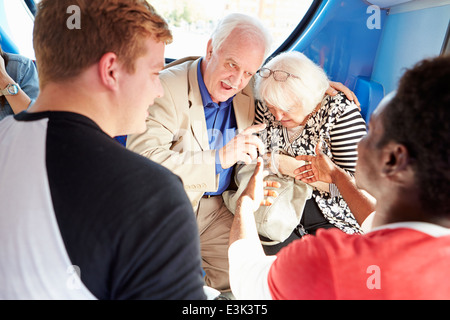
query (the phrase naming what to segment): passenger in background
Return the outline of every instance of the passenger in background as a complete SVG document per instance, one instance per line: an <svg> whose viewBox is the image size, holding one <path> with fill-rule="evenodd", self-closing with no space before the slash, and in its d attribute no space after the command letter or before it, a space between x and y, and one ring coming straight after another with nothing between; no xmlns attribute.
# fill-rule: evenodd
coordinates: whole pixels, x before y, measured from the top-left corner
<svg viewBox="0 0 450 320"><path fill-rule="evenodd" d="M127 148L163 165L181 177L195 213L199 230L206 284L223 292L229 292L228 265L227 253L230 227L234 217L223 203L222 193L229 188L233 177L233 168L237 162L248 163L255 159L258 151L263 152L263 143L254 134L265 127L261 125L250 127L254 121L255 105L253 94L253 77L271 50L271 36L259 20L245 14L230 14L220 21L207 44L204 57L190 57L174 61L160 74L165 93L164 97L155 100L155 105L150 107L147 122L147 130L142 134L128 136ZM352 92L339 83L331 83L334 87L346 89L349 96L355 99Z"/></svg>
<svg viewBox="0 0 450 320"><path fill-rule="evenodd" d="M120 146L112 136L141 132L146 128L147 107L164 94L158 74L163 69L165 45L173 40L166 21L144 0L57 0L41 0L38 5L33 37L41 88L39 97L30 109L0 122L0 299L102 299L106 300L147 299L204 299L198 232L192 208L179 178L164 167ZM80 8L81 30L71 30L66 27L67 9L70 5Z"/></svg>
<svg viewBox="0 0 450 320"><path fill-rule="evenodd" d="M233 292L238 299L450 299L450 281L447 274L450 269L450 204L447 193L450 188L450 139L449 121L450 117L450 93L445 89L450 80L450 56L422 61L405 73L393 98L382 103L371 116L368 135L359 142L356 175L357 185L374 195L377 201L372 231L364 235L349 235L336 230L319 230L315 236L306 236L294 242L274 256L265 256L257 236L253 213L263 199L263 185L262 162L261 160L250 182L239 201L230 237L230 279Z"/></svg>
<svg viewBox="0 0 450 320"><path fill-rule="evenodd" d="M271 163L274 171L290 177L304 178L304 181L314 187L311 199L307 200L300 223L289 238L279 244L263 246L267 254L274 254L291 242L306 233L313 234L320 228L337 228L349 234L362 232L360 225L373 210L373 204L370 200L370 196L366 195L352 182L357 158L357 144L366 133L366 125L356 105L341 92L334 96L326 94L329 84L328 78L322 69L300 52L292 51L277 55L258 71L256 78L255 95L258 100L256 111L256 123L266 123L266 129L259 134L268 152L278 154L268 158L277 159ZM302 168L303 176L293 172L304 163L298 160L311 160L314 155L319 155L326 165L322 167L327 177L321 181L313 180L316 170L311 170L311 165ZM262 237L263 241L271 240ZM299 155L305 155L296 159Z"/></svg>
<svg viewBox="0 0 450 320"><path fill-rule="evenodd" d="M0 120L9 115L17 114L26 109L35 101L39 93L39 83L37 71L33 61L23 56L16 54L12 54L3 52L0 44Z"/></svg>

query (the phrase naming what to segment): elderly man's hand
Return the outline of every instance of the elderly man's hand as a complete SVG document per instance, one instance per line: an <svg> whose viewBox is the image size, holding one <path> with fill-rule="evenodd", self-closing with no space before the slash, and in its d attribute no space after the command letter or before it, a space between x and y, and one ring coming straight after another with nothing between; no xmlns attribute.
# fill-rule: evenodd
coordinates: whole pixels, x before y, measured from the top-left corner
<svg viewBox="0 0 450 320"><path fill-rule="evenodd" d="M360 104L355 94L348 88L344 85L342 83L338 82L329 81L330 86L326 92L327 94L332 96L336 95L339 91L343 92L349 100L353 101L359 108L361 111L360 106Z"/></svg>
<svg viewBox="0 0 450 320"><path fill-rule="evenodd" d="M259 137L255 134L262 130L264 130L266 126L265 124L257 124L249 127L235 137L219 150L219 156L221 165L223 169L229 168L238 162L242 162L248 164L257 158L258 154L264 154L265 150L264 144Z"/></svg>

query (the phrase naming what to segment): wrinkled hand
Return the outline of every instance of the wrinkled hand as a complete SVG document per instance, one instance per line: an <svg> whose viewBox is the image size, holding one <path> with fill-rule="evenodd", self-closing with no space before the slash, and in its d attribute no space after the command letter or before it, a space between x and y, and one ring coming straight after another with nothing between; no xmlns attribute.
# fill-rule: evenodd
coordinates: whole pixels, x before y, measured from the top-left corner
<svg viewBox="0 0 450 320"><path fill-rule="evenodd" d="M236 136L223 147L219 151L220 162L223 169L229 168L238 162L242 162L246 164L249 164L258 157L258 154L264 154L265 147L260 138L254 134L265 129L266 125L264 124L252 125Z"/></svg>
<svg viewBox="0 0 450 320"><path fill-rule="evenodd" d="M262 158L258 157L257 163L255 169L255 170L246 187L238 200L238 205L241 205L243 201L251 201L250 205L254 213L261 205L269 206L273 203L269 197L277 197L278 193L274 190L265 188L269 187L274 188L279 188L280 186L279 182L271 181L270 180L264 181L264 177L268 174L264 170L264 166Z"/></svg>
<svg viewBox="0 0 450 320"><path fill-rule="evenodd" d="M305 161L299 160L289 155L283 154L276 153L272 154L268 154L270 160L268 160L269 170L275 174L279 172L284 175L288 176L295 177L294 171L305 164Z"/></svg>
<svg viewBox="0 0 450 320"><path fill-rule="evenodd" d="M301 155L296 157L297 160L302 160L310 162L305 165L300 167L294 171L295 178L302 181L306 183L312 183L318 181L329 183L333 183L333 174L337 169L336 165L332 162L330 158L322 152L322 140L316 146L316 156L310 155Z"/></svg>
<svg viewBox="0 0 450 320"><path fill-rule="evenodd" d="M359 101L358 100L355 94L348 88L344 85L342 83L338 82L329 81L330 86L327 90L326 92L327 94L332 96L336 95L339 91L343 92L349 100L353 101L359 108L361 110Z"/></svg>

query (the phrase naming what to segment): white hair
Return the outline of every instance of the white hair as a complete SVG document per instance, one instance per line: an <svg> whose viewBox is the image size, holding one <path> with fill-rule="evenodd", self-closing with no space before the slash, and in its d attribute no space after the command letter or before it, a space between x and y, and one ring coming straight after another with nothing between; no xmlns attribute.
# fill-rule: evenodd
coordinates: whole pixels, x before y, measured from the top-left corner
<svg viewBox="0 0 450 320"><path fill-rule="evenodd" d="M269 61L264 67L273 70L282 70L299 78L290 77L284 82L276 81L272 75L267 78L263 78L258 75L256 76L255 91L255 98L276 107L286 112L292 111L295 108L302 107L305 114L312 112L317 105L322 101L325 93L329 86L328 78L323 69L317 65L303 54L297 51L288 51L280 54Z"/></svg>
<svg viewBox="0 0 450 320"><path fill-rule="evenodd" d="M257 18L239 13L233 13L228 15L219 22L211 36L213 49L219 50L224 42L231 33L236 30L240 31L251 39L263 42L265 49L265 53L264 57L267 57L270 53L272 42L272 37L268 30Z"/></svg>

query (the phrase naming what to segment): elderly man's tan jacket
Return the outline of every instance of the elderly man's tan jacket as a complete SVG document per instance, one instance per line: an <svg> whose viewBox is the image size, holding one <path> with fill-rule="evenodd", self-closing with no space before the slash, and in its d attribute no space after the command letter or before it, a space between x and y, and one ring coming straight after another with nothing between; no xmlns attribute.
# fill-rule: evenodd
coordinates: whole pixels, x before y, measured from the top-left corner
<svg viewBox="0 0 450 320"><path fill-rule="evenodd" d="M215 171L216 155L215 150L210 150L203 104L197 78L198 64L201 58L195 57L190 57L174 62L161 72L160 78L164 89L164 96L155 100L155 104L149 108L149 116L147 120L147 130L142 134L129 136L127 142L127 148L163 165L182 178L186 192L195 211L204 192L215 192L218 188L219 177ZM252 89L253 81L232 99L239 132L250 126L254 122L255 107ZM156 181L150 181L147 183L159 183Z"/></svg>

